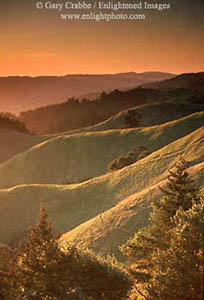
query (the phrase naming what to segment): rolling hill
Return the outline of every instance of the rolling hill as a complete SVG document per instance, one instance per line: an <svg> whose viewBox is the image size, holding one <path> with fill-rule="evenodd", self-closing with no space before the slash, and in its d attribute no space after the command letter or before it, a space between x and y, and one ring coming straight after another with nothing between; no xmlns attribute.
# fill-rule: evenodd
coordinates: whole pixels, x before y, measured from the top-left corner
<svg viewBox="0 0 204 300"><path fill-rule="evenodd" d="M0 165L0 181L1 187L11 186L0 190L0 215L4 216L0 221L0 242L8 242L24 237L25 233L36 221L41 201L45 203L53 221L54 229L56 233L64 232L60 240L61 244L71 241L91 247L97 252L108 253L115 253L119 258L118 247L140 227L147 223L150 210L150 201L161 196L157 186L164 184L169 169L173 167L178 159L182 154L189 163L189 171L194 173L199 183L204 187L204 131L203 112L192 115L179 120L147 128L102 131L55 137L36 146ZM145 158L123 169L105 174L108 161L131 148L137 143L144 144L150 148L152 153ZM62 173L68 174L69 170L72 174L74 169L77 181L77 174L89 176L93 174L94 178L81 183L60 185L39 183L49 176L55 184ZM46 178L42 180L42 173ZM30 184L35 180L36 184Z"/></svg>
<svg viewBox="0 0 204 300"><path fill-rule="evenodd" d="M95 217L87 221L73 229L61 235L59 242L62 247L69 242L85 248L90 248L96 252L105 255L114 253L118 259L124 260L117 246L124 244L138 229L148 225L148 221L151 210L151 201L155 201L162 198L162 194L160 188L161 187L165 188L167 181L164 179L155 184L129 196L115 205L111 208L99 214ZM204 162L203 162L188 169L188 172L196 178L203 187L204 185Z"/></svg>
<svg viewBox="0 0 204 300"><path fill-rule="evenodd" d="M176 75L172 74L157 72L152 72L138 73L131 72L127 73L104 75L77 75L55 76L50 76L30 77L26 76L0 77L0 88L1 92L0 99L0 111L5 111L14 113L18 113L21 111L32 109L50 104L54 104L62 102L73 96L81 98L89 94L95 94L104 91L110 91L118 88L123 89L132 88L145 83L170 78Z"/></svg>
<svg viewBox="0 0 204 300"><path fill-rule="evenodd" d="M152 103L161 103L164 105L168 102L172 102L172 107L164 107L161 116L159 114L157 120L160 123L169 121L183 116L199 110L199 105L204 105L204 92L196 89L181 88L170 90L160 90L137 87L139 88L130 89L123 91L116 89L108 93L102 92L99 97L91 101L88 99L84 98L80 100L75 98L73 98L61 103L49 105L20 113L18 120L24 123L28 131L38 134L57 134L65 131L88 127L104 121L123 110L132 108L136 106L149 105ZM173 107L173 103L177 105L177 107ZM149 117L154 116L151 112ZM169 112L167 108L171 109Z"/></svg>
<svg viewBox="0 0 204 300"><path fill-rule="evenodd" d="M177 139L195 130L204 124L204 112L200 112L172 122L156 126L143 128L110 130L74 134L58 136L38 144L26 151L0 165L0 188L6 188L21 184L69 184L81 182L91 178L105 174L110 163L121 155L126 153L138 145L145 145L150 152L154 152Z"/></svg>

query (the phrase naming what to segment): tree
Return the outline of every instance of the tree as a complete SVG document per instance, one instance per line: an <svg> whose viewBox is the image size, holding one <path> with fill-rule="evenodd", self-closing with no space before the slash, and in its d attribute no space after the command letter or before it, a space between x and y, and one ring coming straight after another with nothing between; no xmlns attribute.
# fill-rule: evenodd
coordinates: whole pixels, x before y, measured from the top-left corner
<svg viewBox="0 0 204 300"><path fill-rule="evenodd" d="M18 119L16 116L9 113L0 112L0 127L17 131L25 133L28 133L28 131L24 123L19 120Z"/></svg>
<svg viewBox="0 0 204 300"><path fill-rule="evenodd" d="M40 212L39 220L37 224L30 233L28 243L20 249L13 277L15 284L14 292L16 292L14 299L19 299L33 300L37 299L48 300L68 299L83 300L99 299L104 300L109 299L111 300L124 298L132 283L127 274L123 272L117 266L107 262L98 258L92 253L80 250L74 246L68 244L65 248L60 248L58 244L57 238L53 236L52 230L52 226L45 209L42 205Z"/></svg>
<svg viewBox="0 0 204 300"><path fill-rule="evenodd" d="M108 94L104 91L100 94L99 101L104 101L108 99Z"/></svg>
<svg viewBox="0 0 204 300"><path fill-rule="evenodd" d="M152 225L138 232L133 239L129 240L122 248L123 253L133 259L132 268L135 275L135 282L132 289L128 295L128 300L175 300L179 299L192 300L199 300L203 299L203 270L204 266L203 259L203 253L204 237L203 233L204 219L204 199L192 178L187 171L187 164L184 159L180 159L173 173L171 170L168 179L167 188L162 190L164 194L164 198L153 205L153 212L151 216Z"/></svg>
<svg viewBox="0 0 204 300"><path fill-rule="evenodd" d="M128 109L128 114L129 115L125 116L125 122L128 126L130 128L138 127L139 125L139 123L140 115L133 109L129 110Z"/></svg>
<svg viewBox="0 0 204 300"><path fill-rule="evenodd" d="M60 249L57 242L52 233L52 225L48 218L48 214L47 214L44 206L42 206L40 212L38 223L31 231L28 243L22 247L19 253L17 263L16 271L15 275L17 280L17 284L19 296L19 299L65 299L72 288L72 281L70 276L70 270L67 271L64 265L65 261L65 254Z"/></svg>
<svg viewBox="0 0 204 300"><path fill-rule="evenodd" d="M181 158L176 166L175 171L169 171L168 181L166 189L161 189L165 196L159 201L153 203L153 211L150 218L151 224L150 226L136 233L134 237L128 241L120 248L123 254L127 256L132 263L131 265L131 269L138 282L147 283L151 278L153 265L152 258L155 252L155 251L168 249L171 238L172 230L175 226L174 216L175 216L178 209L182 209L185 211L191 208L193 203L197 203L199 198L198 195L199 190L192 178L187 171L187 164L185 160Z"/></svg>
<svg viewBox="0 0 204 300"><path fill-rule="evenodd" d="M161 201L153 203L153 212L151 217L154 224L163 231L171 229L174 224L174 220L173 218L180 207L185 211L191 208L193 201L197 202L199 198L198 193L199 189L196 185L193 179L187 171L188 164L182 157L176 166L175 171L169 171L168 181L166 190L161 188L164 195L164 197Z"/></svg>
<svg viewBox="0 0 204 300"><path fill-rule="evenodd" d="M158 249L152 256L152 278L146 283L142 285L135 281L135 283L128 295L128 300L176 300L180 299L191 300L199 300L203 299L203 270L204 266L203 257L203 248L204 238L203 234L204 218L204 198L200 196L200 201L197 203L194 202L191 208L185 211L180 208L174 217L175 226L172 230L171 239L169 243L169 247L165 250Z"/></svg>
<svg viewBox="0 0 204 300"><path fill-rule="evenodd" d="M203 234L204 222L204 198L200 196L200 201L197 203L194 202L192 207L188 210L184 210L179 208L174 218L175 227L172 230L170 244L167 250L163 251L159 250L153 255L152 260L154 267L152 270L152 279L147 290L152 299L171 300L183 299L188 300L199 300L203 299L203 270L204 266L203 257L203 248L204 238Z"/></svg>

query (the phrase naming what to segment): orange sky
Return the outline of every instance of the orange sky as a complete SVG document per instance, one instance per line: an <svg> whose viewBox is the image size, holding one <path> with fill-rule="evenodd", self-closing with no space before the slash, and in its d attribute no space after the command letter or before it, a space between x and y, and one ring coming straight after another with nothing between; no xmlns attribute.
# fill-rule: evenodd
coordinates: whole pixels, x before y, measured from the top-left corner
<svg viewBox="0 0 204 300"><path fill-rule="evenodd" d="M140 72L154 70L176 73L204 71L204 35L203 6L198 9L190 7L180 8L173 6L174 1L172 0L172 9L168 12L159 13L155 12L148 13L148 18L144 21L114 21L110 22L80 21L62 21L59 17L59 13L55 11L37 10L34 5L38 1L20 0L21 4L14 0L9 5L7 0L2 0L0 9L3 13L0 20L1 26L1 61L0 76L15 75L41 75L85 73L114 73L132 71Z"/></svg>

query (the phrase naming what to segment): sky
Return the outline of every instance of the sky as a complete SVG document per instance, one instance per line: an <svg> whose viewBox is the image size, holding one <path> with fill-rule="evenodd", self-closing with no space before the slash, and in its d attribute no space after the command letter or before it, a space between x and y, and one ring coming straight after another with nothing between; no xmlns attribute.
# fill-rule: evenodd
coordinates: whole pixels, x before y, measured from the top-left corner
<svg viewBox="0 0 204 300"><path fill-rule="evenodd" d="M1 63L0 76L27 75L35 76L42 75L87 74L102 74L128 72L162 71L172 73L183 73L204 71L204 0L157 0L145 1L150 4L170 4L171 8L162 11L145 9L115 11L105 10L71 10L65 9L65 2L78 3L74 0L67 1L63 0L50 1L40 0L0 0L0 31L1 36L0 59ZM61 20L61 14L91 13L111 14L145 14L145 20L112 20L108 22L104 20L99 21L91 20ZM130 0L110 1L106 0L102 1L86 0L83 2L93 4L106 3L134 3L138 5L141 1L144 9L144 1ZM45 8L50 6L50 2L54 6L58 4L63 4L63 8L60 12L56 9ZM40 2L44 5L42 9L36 9L36 2Z"/></svg>

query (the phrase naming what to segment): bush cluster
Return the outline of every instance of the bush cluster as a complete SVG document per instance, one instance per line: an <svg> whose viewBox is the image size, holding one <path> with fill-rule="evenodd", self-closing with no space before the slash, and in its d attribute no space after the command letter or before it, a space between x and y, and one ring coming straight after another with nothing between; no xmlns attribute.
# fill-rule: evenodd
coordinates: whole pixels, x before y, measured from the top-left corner
<svg viewBox="0 0 204 300"><path fill-rule="evenodd" d="M122 168L126 166L130 165L143 158L150 154L150 153L145 146L140 145L132 149L126 154L125 154L114 160L109 164L109 170L114 171Z"/></svg>

